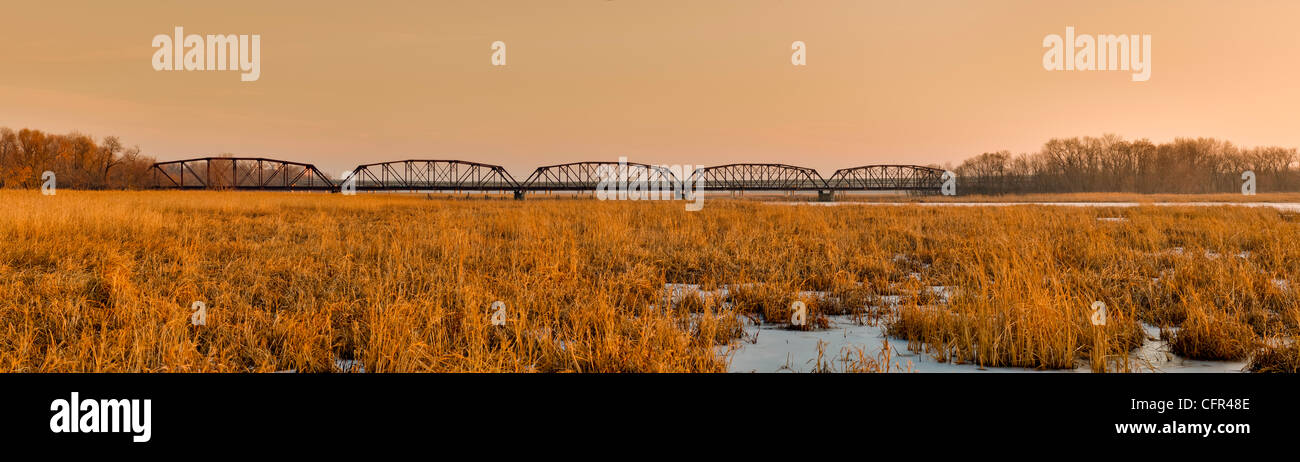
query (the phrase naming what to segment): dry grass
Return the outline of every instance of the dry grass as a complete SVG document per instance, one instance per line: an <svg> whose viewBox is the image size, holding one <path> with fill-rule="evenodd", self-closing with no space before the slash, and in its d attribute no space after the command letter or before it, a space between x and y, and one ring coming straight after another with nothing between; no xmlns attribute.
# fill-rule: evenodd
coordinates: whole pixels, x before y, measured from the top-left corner
<svg viewBox="0 0 1300 462"><path fill-rule="evenodd" d="M1270 364L1296 364L1295 348L1267 348L1266 339L1294 339L1299 328L1297 216L1269 209L1149 207L1122 209L1039 207L986 208L770 206L749 201L709 200L702 212L685 212L680 203L602 202L591 200L430 200L426 196L208 192L61 192L49 198L32 191L0 191L0 371L334 371L336 359L354 359L367 371L706 371L726 370L716 348L741 335L740 317L788 323L790 302L804 300L812 329L830 315L853 314L878 320L910 347L949 360L991 366L1069 368L1093 358L1109 371L1143 340L1139 321L1173 328L1172 345L1179 354L1205 359L1266 357ZM665 283L699 284L702 289L733 288L725 299L695 296L675 302L664 296ZM839 358L846 370L888 370L861 352ZM1111 319L1100 334L1088 321L1088 305L1105 300ZM191 327L189 306L197 299L208 305L207 326ZM493 327L489 307L497 299L507 303L507 324ZM944 304L929 286L956 287L956 296ZM897 309L886 309L882 296L898 296ZM1126 217L1128 222L1102 222L1097 217Z"/></svg>
<svg viewBox="0 0 1300 462"><path fill-rule="evenodd" d="M1300 373L1300 346L1293 343L1288 343L1283 345L1270 345L1263 347L1256 352L1249 366L1249 370L1253 372L1291 373Z"/></svg>
<svg viewBox="0 0 1300 462"><path fill-rule="evenodd" d="M1294 192L1282 193L1259 193L1251 197L1235 193L1196 194L1152 194L1130 193L1038 193L1014 195L961 195L955 196L921 195L867 194L840 194L836 200L862 202L893 202L897 201L914 202L1020 202L1028 203L1043 202L1099 202L1174 203L1197 202L1277 202L1300 203L1300 193ZM778 196L771 196L774 200Z"/></svg>

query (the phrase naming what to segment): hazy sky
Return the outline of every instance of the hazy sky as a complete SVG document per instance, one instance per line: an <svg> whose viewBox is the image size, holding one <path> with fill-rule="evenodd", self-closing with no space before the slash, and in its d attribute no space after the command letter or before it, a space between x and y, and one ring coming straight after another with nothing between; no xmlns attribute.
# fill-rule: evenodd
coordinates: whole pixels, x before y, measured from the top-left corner
<svg viewBox="0 0 1300 462"><path fill-rule="evenodd" d="M408 158L456 158L504 165L519 179L540 164L627 157L646 163L780 162L813 167L828 175L837 168L873 163L944 163L995 150L1033 151L1049 137L1110 134L1164 141L1181 136L1215 136L1244 145L1300 146L1300 28L1300 1L1154 1L1150 2L948 1L476 0L413 2L234 2L106 2L10 1L0 8L0 126L118 136L161 160L229 153L311 162L334 173L359 164ZM241 82L237 71L173 72L153 70L151 39L178 26L194 34L260 34L262 75L256 82ZM1151 34L1152 70L1149 82L1132 82L1129 72L1049 72L1042 67L1044 35L1063 34L1070 25L1080 34ZM491 43L507 43L507 66L491 66ZM792 41L807 44L807 66L791 66Z"/></svg>

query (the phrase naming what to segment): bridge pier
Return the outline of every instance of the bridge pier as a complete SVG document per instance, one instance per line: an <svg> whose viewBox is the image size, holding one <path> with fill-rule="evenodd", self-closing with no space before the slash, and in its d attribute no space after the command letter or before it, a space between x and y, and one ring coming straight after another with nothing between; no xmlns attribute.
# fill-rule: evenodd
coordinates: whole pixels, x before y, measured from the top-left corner
<svg viewBox="0 0 1300 462"><path fill-rule="evenodd" d="M524 200L524 194L525 194L523 190L514 190L513 193L513 198L516 200Z"/></svg>
<svg viewBox="0 0 1300 462"><path fill-rule="evenodd" d="M835 202L835 190L818 190L818 202Z"/></svg>

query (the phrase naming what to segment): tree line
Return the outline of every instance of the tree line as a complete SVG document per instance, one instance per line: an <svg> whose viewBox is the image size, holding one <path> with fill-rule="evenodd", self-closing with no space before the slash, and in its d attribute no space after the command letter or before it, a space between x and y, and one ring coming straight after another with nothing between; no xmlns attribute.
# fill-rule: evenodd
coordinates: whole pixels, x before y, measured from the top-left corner
<svg viewBox="0 0 1300 462"><path fill-rule="evenodd" d="M1098 137L1053 138L1037 152L1013 155L1008 151L985 153L966 160L955 168L959 194L976 194L1107 192L1158 193L1228 193L1241 191L1243 173L1250 170L1254 174L1258 192L1300 191L1300 167L1297 163L1297 149L1272 146L1246 148L1213 138L1178 138L1171 142L1157 144L1145 139L1129 141L1110 134Z"/></svg>
<svg viewBox="0 0 1300 462"><path fill-rule="evenodd" d="M962 194L1066 193L1081 192L1184 193L1220 193L1241 192L1243 171L1254 172L1257 190L1261 192L1300 191L1300 164L1297 149L1272 146L1246 148L1213 138L1178 138L1171 142L1157 144L1145 139L1129 141L1110 133L1100 137L1052 138L1037 152L1014 155L1007 151L984 153L966 160L952 170L957 174L958 191ZM153 180L149 170L155 159L141 154L139 146L127 147L114 135L98 141L82 133L54 134L32 129L14 130L0 126L0 188L36 188L41 185L43 171L55 172L58 187L80 189L139 189L151 186Z"/></svg>
<svg viewBox="0 0 1300 462"><path fill-rule="evenodd" d="M61 188L88 189L137 189L152 185L149 170L155 159L142 155L139 146L126 147L115 135L97 141L90 136L76 132L65 134L54 134L32 129L14 130L0 126L0 188L37 188L41 186L43 173L47 171L54 172L56 185Z"/></svg>

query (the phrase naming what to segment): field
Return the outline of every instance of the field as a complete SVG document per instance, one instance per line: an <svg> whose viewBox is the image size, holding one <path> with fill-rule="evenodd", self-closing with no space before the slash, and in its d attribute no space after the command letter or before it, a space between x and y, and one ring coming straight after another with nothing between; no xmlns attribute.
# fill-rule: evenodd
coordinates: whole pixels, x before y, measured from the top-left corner
<svg viewBox="0 0 1300 462"><path fill-rule="evenodd" d="M1079 202L1104 203L1137 203L1141 204L1164 203L1219 202L1237 203L1243 202L1288 203L1300 203L1300 193L1261 193L1249 196L1237 193L1207 194L1149 194L1127 193L1040 193L1009 195L968 195L946 196L926 195L904 196L889 194L842 194L837 200L856 202L922 202L933 203L956 202L970 203L1005 202L1028 203L1056 203Z"/></svg>
<svg viewBox="0 0 1300 462"><path fill-rule="evenodd" d="M1071 370L1082 363L1097 371L1130 371L1127 353L1144 343L1143 324L1158 327L1173 352L1186 358L1249 361L1250 370L1295 372L1299 363L1300 303L1294 288L1300 281L1300 214L1267 208L1219 207L941 207L856 205L816 207L709 198L701 212L685 212L680 202L605 202L579 198L465 199L419 195L358 195L232 192L59 192L53 197L26 190L5 190L0 199L0 372L323 372L353 370L372 372L594 372L723 371L747 324L758 322L812 330L840 314L883 326L897 345L940 360L989 366ZM873 357L830 351L848 371L886 370ZM806 302L808 323L790 326L792 301ZM1094 328L1089 307L1098 300L1107 305L1107 323ZM194 302L205 304L203 326L192 323ZM672 297L669 284L686 284L699 290ZM932 285L953 288L950 299L934 295Z"/></svg>

